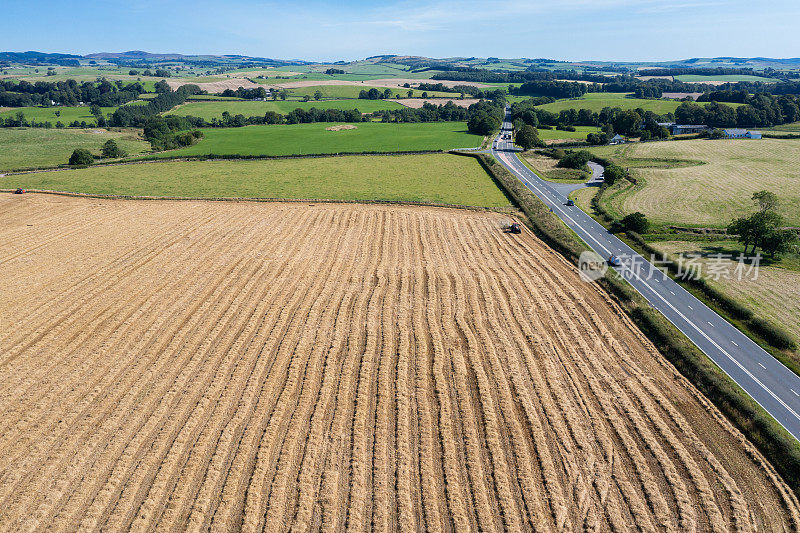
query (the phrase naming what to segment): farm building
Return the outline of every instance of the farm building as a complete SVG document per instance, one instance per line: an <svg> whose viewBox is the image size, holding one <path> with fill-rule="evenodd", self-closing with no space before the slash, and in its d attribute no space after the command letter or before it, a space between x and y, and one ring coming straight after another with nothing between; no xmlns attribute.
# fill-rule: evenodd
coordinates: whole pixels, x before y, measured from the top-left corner
<svg viewBox="0 0 800 533"><path fill-rule="evenodd" d="M621 144L625 142L625 140L620 134L616 134L613 138L610 139L609 144Z"/></svg>
<svg viewBox="0 0 800 533"><path fill-rule="evenodd" d="M759 139L763 138L760 132L754 131L738 128L733 128L731 129L725 129L724 131L726 138L740 138Z"/></svg>
<svg viewBox="0 0 800 533"><path fill-rule="evenodd" d="M709 130L710 128L705 125L683 125L673 124L667 127L669 128L672 135L691 134L701 133Z"/></svg>

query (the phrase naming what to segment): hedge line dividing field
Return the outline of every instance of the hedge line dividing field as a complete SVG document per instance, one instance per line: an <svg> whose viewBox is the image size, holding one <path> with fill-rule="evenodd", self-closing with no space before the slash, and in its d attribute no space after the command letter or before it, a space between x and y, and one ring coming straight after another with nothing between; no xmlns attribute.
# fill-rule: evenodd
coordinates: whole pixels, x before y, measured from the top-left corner
<svg viewBox="0 0 800 533"><path fill-rule="evenodd" d="M667 359L713 403L765 456L798 496L800 494L800 444L684 335L660 313L651 307L639 293L617 275L601 277L600 285L612 295L626 313ZM476 157L484 167L507 191L527 217L527 224L535 234L572 263L577 264L580 253L590 249L550 211L547 206L490 155L460 152L461 155Z"/></svg>

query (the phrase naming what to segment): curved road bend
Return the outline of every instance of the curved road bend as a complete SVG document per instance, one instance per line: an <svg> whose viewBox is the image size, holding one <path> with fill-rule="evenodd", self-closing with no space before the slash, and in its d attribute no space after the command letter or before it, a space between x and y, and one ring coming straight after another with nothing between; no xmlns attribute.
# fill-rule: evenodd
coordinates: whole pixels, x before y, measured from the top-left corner
<svg viewBox="0 0 800 533"><path fill-rule="evenodd" d="M594 251L605 258L613 254L621 257L622 265L614 268L656 309L670 321L792 435L800 441L800 377L786 367L728 322L684 289L576 206L566 206L567 195L572 189L542 180L519 160L512 142L502 138L504 131L511 131L511 123L506 120L500 135L492 144L491 154L532 191Z"/></svg>

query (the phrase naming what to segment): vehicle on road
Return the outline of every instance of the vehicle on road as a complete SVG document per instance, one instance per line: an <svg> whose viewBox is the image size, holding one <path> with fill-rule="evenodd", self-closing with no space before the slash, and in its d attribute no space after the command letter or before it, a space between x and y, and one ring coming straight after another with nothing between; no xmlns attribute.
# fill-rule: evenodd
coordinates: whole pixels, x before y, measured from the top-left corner
<svg viewBox="0 0 800 533"><path fill-rule="evenodd" d="M607 261L610 266L621 266L621 262L620 258L615 255L611 255L608 259Z"/></svg>
<svg viewBox="0 0 800 533"><path fill-rule="evenodd" d="M568 199L566 203L567 206L574 206L575 204L573 199Z"/></svg>

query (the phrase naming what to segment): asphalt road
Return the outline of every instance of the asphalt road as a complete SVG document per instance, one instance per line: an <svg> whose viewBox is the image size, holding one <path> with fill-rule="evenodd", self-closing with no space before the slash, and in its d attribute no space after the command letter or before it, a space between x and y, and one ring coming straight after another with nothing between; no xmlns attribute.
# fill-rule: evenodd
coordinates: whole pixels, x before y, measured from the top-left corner
<svg viewBox="0 0 800 533"><path fill-rule="evenodd" d="M493 156L515 175L579 236L587 245L605 259L614 254L621 258L622 264L614 269L636 289L653 307L659 311L681 331L792 435L800 441L800 377L787 368L740 331L672 280L661 270L642 257L576 206L566 206L569 188L540 179L519 160L512 142L501 139L503 132L511 130L511 124L504 121L502 133L493 143L491 151Z"/></svg>

